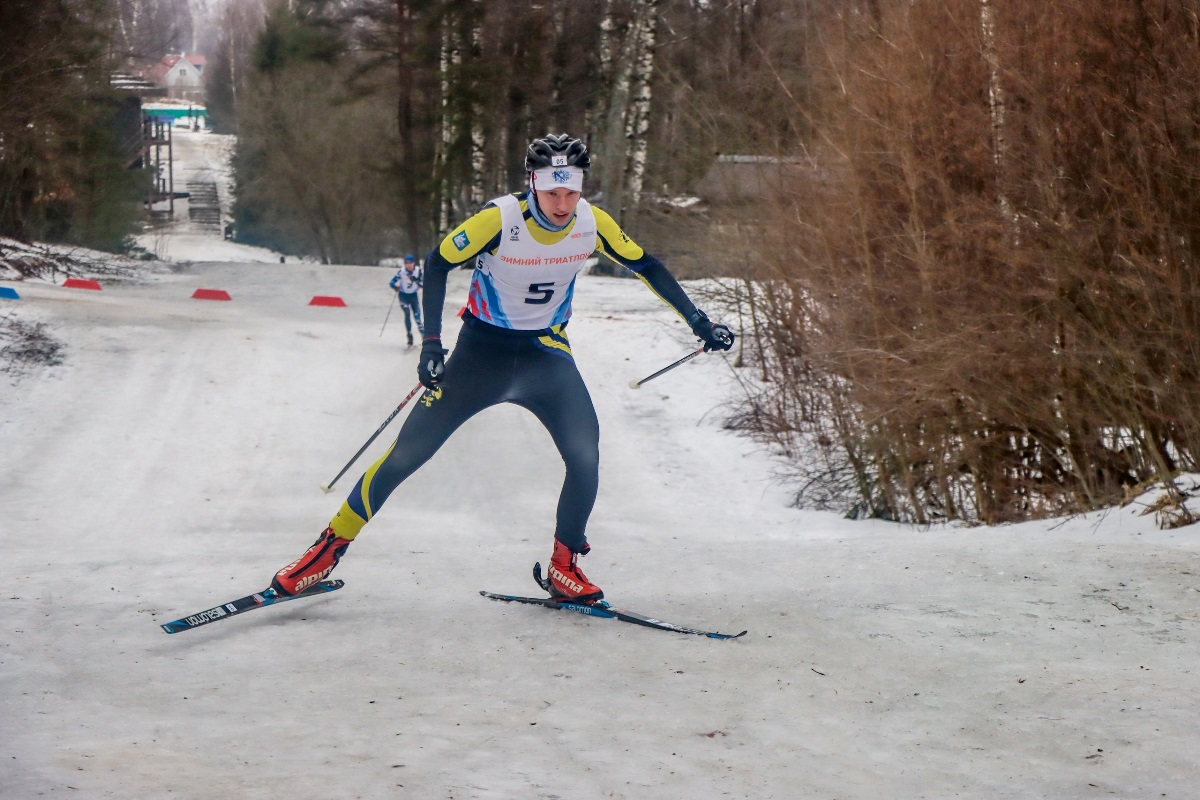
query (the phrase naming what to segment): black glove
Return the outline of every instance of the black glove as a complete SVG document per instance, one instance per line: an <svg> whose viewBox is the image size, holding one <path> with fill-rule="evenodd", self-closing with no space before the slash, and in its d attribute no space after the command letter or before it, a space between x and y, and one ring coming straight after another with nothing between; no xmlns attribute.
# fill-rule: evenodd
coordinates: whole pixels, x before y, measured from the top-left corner
<svg viewBox="0 0 1200 800"><path fill-rule="evenodd" d="M444 349L439 337L428 337L423 341L418 368L419 382L428 389L434 389L439 385L445 370L445 357L448 351Z"/></svg>
<svg viewBox="0 0 1200 800"><path fill-rule="evenodd" d="M735 338L731 330L724 325L712 323L703 311L697 310L688 322L695 335L704 342L704 351L720 350L727 351L732 348Z"/></svg>

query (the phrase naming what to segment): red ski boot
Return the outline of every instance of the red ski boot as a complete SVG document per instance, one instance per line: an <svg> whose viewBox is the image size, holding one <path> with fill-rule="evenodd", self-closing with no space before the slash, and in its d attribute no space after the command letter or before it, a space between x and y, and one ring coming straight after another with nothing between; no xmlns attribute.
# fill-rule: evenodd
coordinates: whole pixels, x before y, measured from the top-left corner
<svg viewBox="0 0 1200 800"><path fill-rule="evenodd" d="M351 541L341 538L330 528L326 528L317 540L300 558L281 569L274 577L271 586L278 594L287 596L297 594L328 576L337 565Z"/></svg>
<svg viewBox="0 0 1200 800"><path fill-rule="evenodd" d="M555 539L553 554L549 564L546 589L556 597L576 602L588 603L603 599L603 591L588 580L577 564L578 557L589 552L591 546L586 546L582 553L575 554L563 543Z"/></svg>

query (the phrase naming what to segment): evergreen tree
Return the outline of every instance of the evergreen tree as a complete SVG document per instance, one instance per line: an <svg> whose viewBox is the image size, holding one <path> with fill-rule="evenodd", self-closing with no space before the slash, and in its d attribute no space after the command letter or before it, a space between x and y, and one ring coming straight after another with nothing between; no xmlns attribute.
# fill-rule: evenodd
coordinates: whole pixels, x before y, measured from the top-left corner
<svg viewBox="0 0 1200 800"><path fill-rule="evenodd" d="M0 30L23 32L20 36L8 36L0 50L0 234L24 240L42 239L108 248L119 247L137 222L139 177L125 169L127 153L136 149L136 143L121 142L116 126L121 100L109 86L111 61L107 56L108 4L103 0L7 0L0 4Z"/></svg>

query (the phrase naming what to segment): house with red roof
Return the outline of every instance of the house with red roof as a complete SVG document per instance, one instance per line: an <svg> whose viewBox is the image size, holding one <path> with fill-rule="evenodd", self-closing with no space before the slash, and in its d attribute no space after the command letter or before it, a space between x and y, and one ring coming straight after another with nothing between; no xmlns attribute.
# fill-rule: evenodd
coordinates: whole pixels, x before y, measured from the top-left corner
<svg viewBox="0 0 1200 800"><path fill-rule="evenodd" d="M169 97L179 99L202 102L204 98L204 72L206 65L206 58L200 54L168 54L148 70L146 77L158 86L166 89Z"/></svg>

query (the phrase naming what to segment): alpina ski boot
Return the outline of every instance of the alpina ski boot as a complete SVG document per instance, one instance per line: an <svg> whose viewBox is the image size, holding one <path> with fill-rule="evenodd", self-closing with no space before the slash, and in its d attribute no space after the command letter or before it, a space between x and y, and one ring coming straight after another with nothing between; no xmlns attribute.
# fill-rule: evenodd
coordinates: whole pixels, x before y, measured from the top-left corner
<svg viewBox="0 0 1200 800"><path fill-rule="evenodd" d="M553 554L550 561L547 578L545 585L548 591L556 597L576 602L591 603L603 598L603 591L586 577L577 564L577 559L591 550L589 545L580 553L574 553L563 543L555 539Z"/></svg>
<svg viewBox="0 0 1200 800"><path fill-rule="evenodd" d="M298 559L277 572L270 587L282 596L297 594L328 576L337 565L351 541L341 538L330 528L326 528L312 546Z"/></svg>

